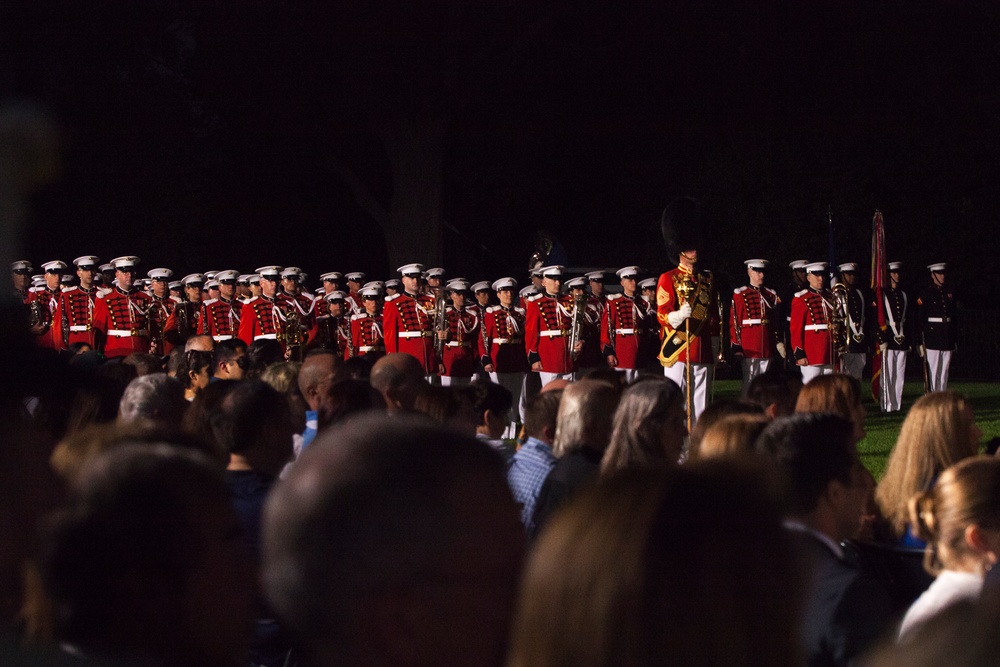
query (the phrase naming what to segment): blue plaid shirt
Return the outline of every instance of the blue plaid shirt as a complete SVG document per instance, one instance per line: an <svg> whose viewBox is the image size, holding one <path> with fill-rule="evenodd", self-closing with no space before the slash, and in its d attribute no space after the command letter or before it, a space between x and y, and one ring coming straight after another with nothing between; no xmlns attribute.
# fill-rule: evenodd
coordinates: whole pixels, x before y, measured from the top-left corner
<svg viewBox="0 0 1000 667"><path fill-rule="evenodd" d="M550 446L530 436L518 451L514 454L507 472L507 479L515 500L522 505L521 518L526 530L530 534L533 528L533 516L538 495L544 481L557 462Z"/></svg>

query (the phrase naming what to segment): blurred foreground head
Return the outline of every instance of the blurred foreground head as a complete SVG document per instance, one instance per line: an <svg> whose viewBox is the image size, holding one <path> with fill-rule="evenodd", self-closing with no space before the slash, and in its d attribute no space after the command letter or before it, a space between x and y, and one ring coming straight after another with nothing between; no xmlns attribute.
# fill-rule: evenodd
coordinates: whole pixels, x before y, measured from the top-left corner
<svg viewBox="0 0 1000 667"><path fill-rule="evenodd" d="M524 539L517 508L506 484L502 460L486 445L413 416L362 415L337 426L319 436L297 462L288 478L275 487L265 510L264 543L264 585L269 602L297 640L307 665L502 665Z"/></svg>
<svg viewBox="0 0 1000 667"><path fill-rule="evenodd" d="M97 457L76 477L74 491L67 507L52 518L42 533L41 572L46 593L54 603L56 638L89 658L124 664L199 666L239 664L247 650L252 623L253 576L240 544L240 530L220 468L203 455L166 445L123 445Z"/></svg>
<svg viewBox="0 0 1000 667"><path fill-rule="evenodd" d="M572 665L579 667L623 665L799 665L797 639L798 582L778 510L762 477L746 464L709 460L666 471L632 468L583 493L549 523L530 556L522 584L509 667Z"/></svg>

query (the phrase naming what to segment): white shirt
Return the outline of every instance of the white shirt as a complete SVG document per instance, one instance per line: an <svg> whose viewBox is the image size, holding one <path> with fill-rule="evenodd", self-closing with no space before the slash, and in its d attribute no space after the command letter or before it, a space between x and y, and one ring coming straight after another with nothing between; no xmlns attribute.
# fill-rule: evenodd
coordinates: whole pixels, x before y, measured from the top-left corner
<svg viewBox="0 0 1000 667"><path fill-rule="evenodd" d="M978 598L983 587L984 580L981 574L944 570L937 577L927 590L912 604L903 619L899 633L899 641L910 638L911 633L921 625L946 608L955 603L964 600L974 600Z"/></svg>

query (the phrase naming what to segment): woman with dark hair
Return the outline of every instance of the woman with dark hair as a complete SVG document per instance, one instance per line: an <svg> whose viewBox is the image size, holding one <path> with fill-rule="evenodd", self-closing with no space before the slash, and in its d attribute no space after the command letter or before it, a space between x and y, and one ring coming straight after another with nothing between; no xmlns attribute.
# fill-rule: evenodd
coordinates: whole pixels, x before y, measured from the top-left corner
<svg viewBox="0 0 1000 667"><path fill-rule="evenodd" d="M246 364L244 375L244 379L259 379L265 370L270 366L285 360L281 345L276 340L266 339L259 339L252 342L248 347L245 354Z"/></svg>
<svg viewBox="0 0 1000 667"><path fill-rule="evenodd" d="M665 467L675 465L681 456L687 431L685 421L684 394L674 382L664 377L651 376L640 379L626 389L614 414L610 444L601 461L601 475L605 477L622 469L634 467Z"/></svg>
<svg viewBox="0 0 1000 667"><path fill-rule="evenodd" d="M189 350L183 354L178 364L176 377L184 389L184 396L187 401L192 401L210 382L212 377L214 356L212 352L207 352L196 350Z"/></svg>
<svg viewBox="0 0 1000 667"><path fill-rule="evenodd" d="M508 667L547 667L553 665L589 667L676 665L725 665L729 667L789 667L803 664L797 625L801 604L800 583L788 534L783 530L779 510L766 491L767 486L746 464L719 460L682 465L666 472L631 468L580 494L565 510L554 516L528 558L515 617Z"/></svg>

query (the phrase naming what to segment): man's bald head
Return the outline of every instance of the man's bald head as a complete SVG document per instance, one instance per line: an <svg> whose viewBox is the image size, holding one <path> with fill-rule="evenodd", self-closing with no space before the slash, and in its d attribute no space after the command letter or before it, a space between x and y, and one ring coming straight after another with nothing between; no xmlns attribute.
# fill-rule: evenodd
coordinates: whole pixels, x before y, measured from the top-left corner
<svg viewBox="0 0 1000 667"><path fill-rule="evenodd" d="M193 350L212 352L214 349L214 339L209 335L205 334L193 335L186 341L184 349L185 352Z"/></svg>
<svg viewBox="0 0 1000 667"><path fill-rule="evenodd" d="M369 380L371 385L384 396L388 411L392 412L412 410L415 399L421 387L425 385L424 372L422 367L415 357L404 353L391 353L378 360L373 366Z"/></svg>
<svg viewBox="0 0 1000 667"><path fill-rule="evenodd" d="M327 388L334 382L346 377L343 361L332 352L324 350L320 350L309 353L303 361L298 374L298 386L310 409L317 410Z"/></svg>
<svg viewBox="0 0 1000 667"><path fill-rule="evenodd" d="M502 460L490 448L477 441L437 427L418 417L402 415L392 421L369 414L330 429L306 450L286 480L274 489L265 510L264 531L265 590L271 605L300 642L310 664L407 664L500 665L504 656L507 630L524 544L517 508L506 485Z"/></svg>

